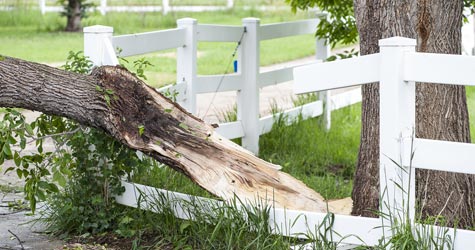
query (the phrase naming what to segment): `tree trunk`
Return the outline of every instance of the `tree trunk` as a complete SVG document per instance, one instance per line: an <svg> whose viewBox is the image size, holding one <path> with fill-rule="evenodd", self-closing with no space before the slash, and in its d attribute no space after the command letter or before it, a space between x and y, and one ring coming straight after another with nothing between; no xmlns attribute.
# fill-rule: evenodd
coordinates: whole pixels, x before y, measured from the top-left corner
<svg viewBox="0 0 475 250"><path fill-rule="evenodd" d="M81 20L82 16L81 9L81 0L68 0L67 9L66 11L67 23L65 30L65 31L72 32L79 32L81 29Z"/></svg>
<svg viewBox="0 0 475 250"><path fill-rule="evenodd" d="M394 36L402 36L417 39L417 51L422 52L456 54L461 54L461 33L463 1L431 0L354 0L356 21L360 36L360 51L362 55L375 53L379 51L378 40ZM422 138L464 142L470 142L470 137L465 89L463 86L440 85L417 83L416 88L416 137ZM446 218L451 225L456 218L459 222L459 226L467 227L472 226L475 220L473 212L475 197L473 176L436 171L416 170L416 189L418 205L422 210L423 218L440 214ZM378 209L379 195L379 90L377 82L363 87L361 143L352 196L354 201L353 214L374 217L372 210Z"/></svg>
<svg viewBox="0 0 475 250"><path fill-rule="evenodd" d="M62 116L75 120L82 124L102 129L127 146L143 152L181 172L209 192L226 200L231 200L236 196L242 200L268 202L266 204L302 210L326 212L326 204L320 195L289 175L278 170L278 166L261 160L242 148L215 133L214 128L195 117L144 83L124 68L108 66L96 68L87 76L52 68L48 66L24 61L17 59L0 57L0 107L15 107L39 111L47 114ZM110 102L106 101L105 95L109 95Z"/></svg>

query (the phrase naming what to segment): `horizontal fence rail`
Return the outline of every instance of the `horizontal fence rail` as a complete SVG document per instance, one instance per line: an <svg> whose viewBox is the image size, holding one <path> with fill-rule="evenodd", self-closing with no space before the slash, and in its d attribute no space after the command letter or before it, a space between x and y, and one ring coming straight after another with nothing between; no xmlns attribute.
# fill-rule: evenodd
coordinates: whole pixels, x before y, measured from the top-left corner
<svg viewBox="0 0 475 250"><path fill-rule="evenodd" d="M281 38L285 37L302 35L315 33L317 24L318 26L319 19L309 19L311 20L306 20L290 22L283 23L262 25L259 31L260 35L259 40L265 40Z"/></svg>
<svg viewBox="0 0 475 250"><path fill-rule="evenodd" d="M181 28L168 30L127 35L115 36L112 39L112 43L115 49L119 49L120 53L119 55L124 57L129 56L145 54L163 50L172 49L184 46L185 44L185 29Z"/></svg>
<svg viewBox="0 0 475 250"><path fill-rule="evenodd" d="M381 219L343 215L334 215L335 217L331 227L331 231L326 231L325 227L320 227L323 221L332 214L312 212L308 212L271 207L269 210L269 226L273 233L291 237L306 239L311 235L315 235L318 232L337 242L356 245L375 246L385 237L383 230ZM164 205L170 206L176 217L182 219L194 220L193 214L199 213L204 214L214 215L216 210L226 205L223 201L188 195L180 193L127 182L121 182L126 191L122 195L116 196L116 201L120 204L132 207L144 209L155 212L160 212L160 208ZM441 235L442 232L453 239L454 249L471 249L475 235L474 231L449 228L423 224L414 224L421 231L432 232L436 235ZM235 208L242 211L246 208L249 212L249 204L255 204L255 202L237 202ZM261 204L261 208L269 205ZM316 231L319 227L321 231Z"/></svg>
<svg viewBox="0 0 475 250"><path fill-rule="evenodd" d="M360 57L324 63L317 63L295 68L294 73L294 79L298 84L294 84L294 93L300 94L318 91L348 87L379 81L379 67L380 59L378 54L372 54L374 55L358 56Z"/></svg>
<svg viewBox="0 0 475 250"><path fill-rule="evenodd" d="M411 81L446 84L467 85L475 86L475 74L471 73L475 70L475 57L471 56L441 54L423 53L409 53L405 55L404 62L404 80Z"/></svg>
<svg viewBox="0 0 475 250"><path fill-rule="evenodd" d="M475 174L475 161L472 157L475 153L475 144L442 141L414 138L415 118L415 82L422 82L465 85L474 85L475 79L473 72L475 65L475 58L469 56L419 53L415 52L416 41L412 39L394 37L379 41L380 53L351 59L347 59L335 62L313 64L294 69L295 81L295 91L301 93L346 87L375 82L379 82L380 100L380 150L380 193L384 193L382 210L382 214L399 213L396 211L408 211L406 215L416 228L423 225L414 223L415 207L415 174L409 174L417 168L471 174ZM475 244L474 231L437 227L433 226L431 230L446 230L447 234L452 237L455 249L470 249ZM380 219L382 224L390 225L392 219L384 217ZM389 238L392 232L389 230L384 232ZM367 223L372 223L368 218ZM392 216L402 216L397 214Z"/></svg>
<svg viewBox="0 0 475 250"><path fill-rule="evenodd" d="M414 154L412 161L408 156L404 160L404 164L408 166L410 165L415 168L429 169L434 170L460 173L471 174L475 174L475 144L424 139L414 138L416 139L405 139L404 142L405 155L410 156L412 150Z"/></svg>
<svg viewBox="0 0 475 250"><path fill-rule="evenodd" d="M200 24L197 28L198 41L215 42L238 42L242 36L244 29L242 26L236 26L214 25Z"/></svg>
<svg viewBox="0 0 475 250"><path fill-rule="evenodd" d="M161 12L165 15L171 12L192 12L215 11L219 11L231 9L234 7L234 0L228 0L221 5L216 6L202 5L193 5L189 6L183 5L171 5L169 0L165 0L157 1L152 5L141 5L143 6L134 5L120 6L108 5L109 0L100 0L98 5L91 10L98 11L104 16L107 12ZM61 12L65 10L62 6L55 6L47 5L46 0L39 0L38 2L41 13L44 14L47 12ZM56 2L53 3L57 4Z"/></svg>

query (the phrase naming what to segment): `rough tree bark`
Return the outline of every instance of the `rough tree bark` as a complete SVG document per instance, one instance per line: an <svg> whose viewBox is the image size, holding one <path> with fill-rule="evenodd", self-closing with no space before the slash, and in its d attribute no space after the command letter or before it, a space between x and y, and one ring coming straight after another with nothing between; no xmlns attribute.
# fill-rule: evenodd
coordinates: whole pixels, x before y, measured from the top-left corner
<svg viewBox="0 0 475 250"><path fill-rule="evenodd" d="M354 0L355 15L360 36L360 51L362 55L375 53L379 52L378 39L396 36L402 36L417 39L417 51L422 52L456 54L461 54L461 34L463 1L431 0ZM463 86L436 85L432 84L417 83L416 92L416 137L422 138L464 142L470 142L470 137L465 89ZM418 170L416 174L416 188L418 204L422 207L423 217L439 215L439 211L451 223L455 218L459 220L459 226L467 227L472 226L475 221L474 217L475 193L473 176L436 171ZM363 99L362 108L362 124L360 149L352 196L354 201L353 215L374 216L371 210L378 209L379 195L378 163L379 159L379 91L377 82L362 88ZM447 202L446 209L442 209Z"/></svg>
<svg viewBox="0 0 475 250"><path fill-rule="evenodd" d="M326 203L320 195L289 175L278 170L276 165L264 161L214 132L214 128L195 117L144 83L124 68L107 66L97 68L88 76L68 72L43 65L7 57L0 57L0 107L16 107L39 111L48 114L61 116L73 119L82 124L102 129L127 146L141 151L183 173L196 183L213 194L227 200L233 199L235 195L242 200L257 201L266 201L271 205L309 211L326 211ZM103 90L112 90L114 95L107 104ZM143 133L139 131L139 127L143 127Z"/></svg>

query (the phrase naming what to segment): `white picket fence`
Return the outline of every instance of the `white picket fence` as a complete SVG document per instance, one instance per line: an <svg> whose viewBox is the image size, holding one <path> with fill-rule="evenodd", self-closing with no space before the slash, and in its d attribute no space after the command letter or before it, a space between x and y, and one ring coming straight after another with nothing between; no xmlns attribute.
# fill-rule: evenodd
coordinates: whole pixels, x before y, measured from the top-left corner
<svg viewBox="0 0 475 250"><path fill-rule="evenodd" d="M233 8L234 4L234 0L226 0L225 5L219 6L197 5L191 6L175 5L171 5L169 0L161 0L161 5L145 5L141 6L135 5L118 6L112 5L108 5L108 0L100 0L100 3L95 9L104 15L108 12L161 12L165 15L171 12L192 12L215 11L224 10ZM47 5L47 0L38 0L40 10L43 15L47 12L59 12L63 11L63 7L57 5L56 1L54 5Z"/></svg>
<svg viewBox="0 0 475 250"><path fill-rule="evenodd" d="M294 68L295 86L295 93L307 93L376 82L380 82L380 192L385 194L382 212L401 216L404 206L409 206L409 218L414 227L424 231L427 235L450 236L455 250L472 249L475 244L475 235L474 231L419 224L414 222L415 180L414 169L418 168L470 174L475 174L475 144L452 142L413 138L415 126L415 82L424 82L438 84L475 85L475 75L472 71L475 67L475 57L471 56L419 53L415 52L416 41L408 38L395 37L380 40L380 53L351 59L325 63L318 63ZM390 223L386 218L369 218L344 215L335 215L332 237L333 241L349 244L375 246L382 237L391 237L391 232L389 227ZM185 219L194 219L183 203L192 201L209 209L210 206L220 206L222 202L124 182L127 192L116 198L118 202L125 205L154 210L142 194L151 197L160 193L168 197L174 208L177 217ZM328 214L322 213L288 210L280 208L271 208L269 225L274 233L294 237L303 237L309 232L314 232ZM330 233L322 228L320 232L325 235ZM414 153L412 164L410 159L413 151ZM139 197L143 199L138 205ZM397 166L392 160L399 162Z"/></svg>
<svg viewBox="0 0 475 250"><path fill-rule="evenodd" d="M177 48L177 84L162 88L161 91L177 91L177 102L192 113L196 113L196 98L199 94L230 91L238 91L237 108L238 121L220 124L217 132L230 139L242 137L242 146L254 153L258 152L259 136L270 131L277 117L273 115L259 118L259 94L260 88L293 80L292 71L294 67L289 67L260 73L260 41L304 34L314 34L319 18L299 21L264 25L260 25L260 20L253 18L244 18L241 26L234 26L199 24L195 19L185 18L177 21L178 28L147 33L113 36L113 27L93 26L84 28L84 53L97 65L116 65L118 62L115 50L120 47L122 57L137 55ZM237 42L242 38L238 51L238 73L227 74L224 78L220 75L197 75L197 44L202 41L213 42ZM283 112L289 122L301 114L305 118L314 117L324 114L327 128L330 128L331 110L338 109L361 101L361 95L359 89L353 91L331 96L329 91L321 94L321 100L288 110ZM329 49L324 40L316 39L316 60L325 60L329 55ZM328 105L322 103L328 99Z"/></svg>

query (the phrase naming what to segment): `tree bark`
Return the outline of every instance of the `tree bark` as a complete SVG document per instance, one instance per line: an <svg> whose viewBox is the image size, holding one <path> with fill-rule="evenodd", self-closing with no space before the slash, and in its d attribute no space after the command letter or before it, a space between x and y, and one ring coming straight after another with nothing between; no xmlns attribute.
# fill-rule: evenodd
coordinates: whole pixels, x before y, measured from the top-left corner
<svg viewBox="0 0 475 250"><path fill-rule="evenodd" d="M65 30L65 31L72 32L77 32L81 30L81 20L82 16L81 9L81 0L67 0L67 11L66 9L67 24Z"/></svg>
<svg viewBox="0 0 475 250"><path fill-rule="evenodd" d="M429 0L354 0L356 21L360 36L360 51L362 55L375 53L379 51L378 40L394 36L402 36L417 39L417 51L422 52L456 54L461 54L461 33L463 1ZM470 135L465 90L464 86L436 85L432 84L416 83L416 137L421 138L465 142L470 142ZM475 198L474 181L473 176L436 171L416 170L416 189L417 201L422 213L423 218L440 214L445 217L451 225L456 219L461 227L471 227L475 221L473 211ZM378 209L379 197L379 92L378 82L363 86L361 143L352 196L354 201L352 214L375 217L371 210Z"/></svg>
<svg viewBox="0 0 475 250"><path fill-rule="evenodd" d="M226 200L231 200L236 196L242 200L267 202L267 204L292 209L326 212L326 203L320 195L289 175L278 170L278 166L261 160L242 148L215 133L214 128L195 117L144 83L124 68L108 66L95 68L89 76L64 71L47 66L7 57L0 57L0 107L15 107L39 111L47 114L67 117L85 125L102 129L130 148L139 150L180 172L211 193ZM108 103L105 96L113 92Z"/></svg>

